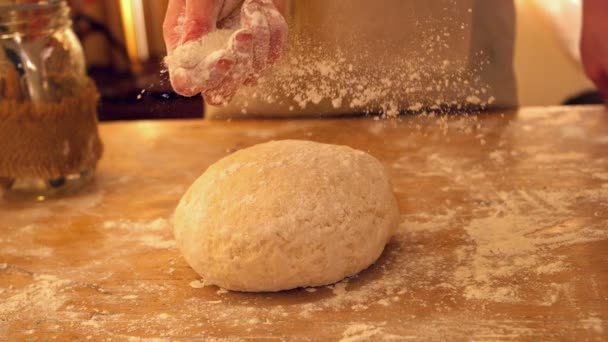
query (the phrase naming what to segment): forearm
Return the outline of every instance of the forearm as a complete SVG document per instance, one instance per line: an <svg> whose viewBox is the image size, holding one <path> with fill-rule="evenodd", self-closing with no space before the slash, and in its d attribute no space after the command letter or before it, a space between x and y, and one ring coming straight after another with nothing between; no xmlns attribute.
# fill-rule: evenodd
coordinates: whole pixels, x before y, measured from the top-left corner
<svg viewBox="0 0 608 342"><path fill-rule="evenodd" d="M608 104L608 4L608 0L583 0L583 27L581 41L581 53L583 66L588 77L595 83L607 104Z"/></svg>

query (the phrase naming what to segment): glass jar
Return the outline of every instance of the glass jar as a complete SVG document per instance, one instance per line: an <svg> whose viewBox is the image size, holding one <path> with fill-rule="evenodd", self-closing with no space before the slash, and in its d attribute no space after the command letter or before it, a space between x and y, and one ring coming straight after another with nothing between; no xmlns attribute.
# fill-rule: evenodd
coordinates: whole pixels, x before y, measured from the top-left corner
<svg viewBox="0 0 608 342"><path fill-rule="evenodd" d="M97 128L97 111L98 93L92 81L87 77L84 56L80 43L73 31L67 3L63 0L31 1L9 0L0 2L0 198L35 198L39 200L69 194L80 188L92 178L96 165L102 154L102 147Z"/></svg>

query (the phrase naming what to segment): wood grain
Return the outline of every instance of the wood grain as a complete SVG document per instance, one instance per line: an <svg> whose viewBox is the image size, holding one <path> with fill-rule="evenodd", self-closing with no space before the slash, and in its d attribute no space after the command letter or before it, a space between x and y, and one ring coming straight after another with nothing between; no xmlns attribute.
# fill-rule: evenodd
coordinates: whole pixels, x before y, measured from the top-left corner
<svg viewBox="0 0 608 342"><path fill-rule="evenodd" d="M94 183L75 197L34 203L0 202L0 335L3 340L125 340L143 338L166 340L390 340L608 340L608 113L600 107L522 109L519 113L492 113L469 117L405 117L390 122L369 119L219 122L181 121L101 124L101 133L107 150ZM385 164L391 175L402 213L402 226L378 263L359 276L332 287L267 294L225 293L214 287L204 287L174 246L169 219L183 192L209 165L233 151L261 142L288 138L343 144L370 152Z"/></svg>

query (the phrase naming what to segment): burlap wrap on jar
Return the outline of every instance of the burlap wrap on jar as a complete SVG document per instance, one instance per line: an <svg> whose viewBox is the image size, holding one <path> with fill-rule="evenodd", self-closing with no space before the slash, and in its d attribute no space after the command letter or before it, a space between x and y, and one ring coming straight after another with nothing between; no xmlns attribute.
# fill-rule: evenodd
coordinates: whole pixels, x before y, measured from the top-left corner
<svg viewBox="0 0 608 342"><path fill-rule="evenodd" d="M89 170L94 170L103 150L97 127L97 113L96 109L99 96L93 82L89 80L81 93L76 96L63 97L59 102L34 103L8 99L0 101L0 178L17 179L30 178L55 179Z"/></svg>

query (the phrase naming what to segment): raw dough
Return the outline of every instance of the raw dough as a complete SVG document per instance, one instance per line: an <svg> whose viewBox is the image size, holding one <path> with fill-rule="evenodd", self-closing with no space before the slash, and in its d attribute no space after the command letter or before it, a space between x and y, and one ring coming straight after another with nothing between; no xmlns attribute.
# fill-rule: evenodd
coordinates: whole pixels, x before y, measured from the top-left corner
<svg viewBox="0 0 608 342"><path fill-rule="evenodd" d="M179 203L173 220L176 240L186 260L207 284L237 291L262 292L331 284L362 271L378 259L397 226L399 213L389 179L381 163L368 154L348 147L301 141L290 140L266 143L242 150L221 160L209 168L190 188Z"/></svg>

